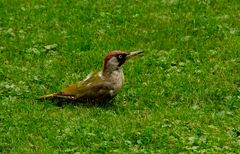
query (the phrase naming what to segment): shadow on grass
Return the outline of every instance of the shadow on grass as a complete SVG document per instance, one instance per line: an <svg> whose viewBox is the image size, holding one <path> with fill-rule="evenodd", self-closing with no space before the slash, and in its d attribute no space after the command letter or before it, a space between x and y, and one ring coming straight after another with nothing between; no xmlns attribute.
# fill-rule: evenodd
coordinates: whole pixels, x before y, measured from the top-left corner
<svg viewBox="0 0 240 154"><path fill-rule="evenodd" d="M42 103L46 104L45 103L54 105L58 107L63 107L61 108L68 106L79 106L89 108L96 107L104 109L114 109L116 107L115 103L115 99L109 100L111 101L94 102L88 103L90 102L81 102L69 100L63 99L55 99L53 100L37 100L38 103Z"/></svg>

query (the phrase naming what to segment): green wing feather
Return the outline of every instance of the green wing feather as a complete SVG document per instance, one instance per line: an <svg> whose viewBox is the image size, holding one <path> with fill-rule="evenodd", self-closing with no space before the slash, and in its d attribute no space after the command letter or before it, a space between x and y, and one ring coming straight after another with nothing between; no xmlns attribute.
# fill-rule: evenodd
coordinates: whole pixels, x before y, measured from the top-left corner
<svg viewBox="0 0 240 154"><path fill-rule="evenodd" d="M99 73L93 73L85 79L75 84L71 85L70 86L65 88L58 93L58 95L73 96L77 98L84 97L86 96L87 97L102 95L106 93L106 91L108 91L112 89L111 84L105 81L105 79L99 76Z"/></svg>
<svg viewBox="0 0 240 154"><path fill-rule="evenodd" d="M92 99L90 98L96 99L104 97L111 97L110 91L114 89L113 88L109 81L108 83L105 78L100 76L101 75L97 72L95 73L93 73L88 76L83 80L77 83L63 89L59 92L51 94L46 95L39 98L41 100L58 98L65 99L75 100L88 99Z"/></svg>

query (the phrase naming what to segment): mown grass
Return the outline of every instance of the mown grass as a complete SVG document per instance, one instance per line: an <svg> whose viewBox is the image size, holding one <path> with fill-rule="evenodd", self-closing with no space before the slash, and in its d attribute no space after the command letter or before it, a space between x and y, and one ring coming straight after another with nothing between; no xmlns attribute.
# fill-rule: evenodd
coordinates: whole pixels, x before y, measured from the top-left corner
<svg viewBox="0 0 240 154"><path fill-rule="evenodd" d="M150 153L239 153L240 145L240 57L240 28L240 3L236 0L181 0L119 1L107 1L101 0L96 2L82 1L10 0L0 0L0 59L1 63L0 72L0 153L7 153ZM124 67L126 82L113 105L108 107L82 106L66 105L60 108L48 101L40 103L35 99L39 96L57 91L69 84L80 80L91 72L102 68L102 58L110 51L115 49L130 51L145 49L145 55L126 63Z"/></svg>

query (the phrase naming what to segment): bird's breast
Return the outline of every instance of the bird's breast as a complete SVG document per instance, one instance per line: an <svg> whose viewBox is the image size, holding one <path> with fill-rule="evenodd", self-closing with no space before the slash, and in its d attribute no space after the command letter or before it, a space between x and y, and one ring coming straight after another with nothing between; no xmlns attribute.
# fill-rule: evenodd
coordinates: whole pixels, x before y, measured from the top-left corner
<svg viewBox="0 0 240 154"><path fill-rule="evenodd" d="M117 70L113 72L112 73L109 79L110 79L110 81L112 84L113 88L112 95L116 95L117 92L121 89L124 82L124 75L122 70Z"/></svg>

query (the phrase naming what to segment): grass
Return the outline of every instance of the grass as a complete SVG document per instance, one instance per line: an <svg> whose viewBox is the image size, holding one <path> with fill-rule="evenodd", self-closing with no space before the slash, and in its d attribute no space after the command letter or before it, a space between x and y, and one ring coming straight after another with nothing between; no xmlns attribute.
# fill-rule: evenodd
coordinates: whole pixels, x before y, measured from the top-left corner
<svg viewBox="0 0 240 154"><path fill-rule="evenodd" d="M240 51L240 21L240 3L236 0L182 0L118 1L106 1L102 0L95 2L88 1L22 0L0 0L0 7L0 99L0 153L7 153L240 153L240 143ZM51 92L55 92L68 85L81 79L91 72L102 68L102 58L110 51L116 49L130 51L145 49L145 55L128 62L124 66L126 82L123 88L115 100L114 105L106 108L67 105L63 107L58 107L48 101L42 103L35 101L37 97Z"/></svg>

